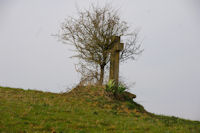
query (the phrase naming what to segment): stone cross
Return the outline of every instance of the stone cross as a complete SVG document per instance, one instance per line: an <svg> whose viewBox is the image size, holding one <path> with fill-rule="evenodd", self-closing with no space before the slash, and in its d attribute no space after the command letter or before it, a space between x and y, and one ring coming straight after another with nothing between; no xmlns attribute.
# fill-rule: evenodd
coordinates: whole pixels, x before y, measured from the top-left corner
<svg viewBox="0 0 200 133"><path fill-rule="evenodd" d="M116 85L118 85L119 75L119 65L120 55L120 51L122 51L124 46L124 44L122 43L120 43L120 38L119 36L115 36L114 39L112 46L110 61L110 71L109 80L114 80Z"/></svg>

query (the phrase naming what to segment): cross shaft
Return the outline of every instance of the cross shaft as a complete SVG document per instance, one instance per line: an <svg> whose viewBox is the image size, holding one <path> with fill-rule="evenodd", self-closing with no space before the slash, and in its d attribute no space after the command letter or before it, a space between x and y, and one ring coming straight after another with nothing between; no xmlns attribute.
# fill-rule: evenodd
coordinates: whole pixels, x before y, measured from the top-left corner
<svg viewBox="0 0 200 133"><path fill-rule="evenodd" d="M122 43L120 43L120 38L119 36L115 36L114 41L113 47L111 51L110 64L110 71L109 80L115 80L113 81L117 84L115 85L118 85L119 79L119 65L120 55L120 51L122 51L124 46L124 44Z"/></svg>

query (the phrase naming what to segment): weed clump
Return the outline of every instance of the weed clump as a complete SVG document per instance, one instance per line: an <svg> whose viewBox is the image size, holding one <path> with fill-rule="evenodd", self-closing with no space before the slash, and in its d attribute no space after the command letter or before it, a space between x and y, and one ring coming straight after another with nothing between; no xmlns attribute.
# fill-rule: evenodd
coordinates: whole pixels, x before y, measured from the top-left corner
<svg viewBox="0 0 200 133"><path fill-rule="evenodd" d="M105 89L109 94L110 92L110 96L112 96L116 99L121 100L131 100L132 102L133 98L136 98L136 95L126 91L127 90L129 89L124 85L121 83L117 84L113 81L115 80L109 80L109 81L106 85L106 89Z"/></svg>

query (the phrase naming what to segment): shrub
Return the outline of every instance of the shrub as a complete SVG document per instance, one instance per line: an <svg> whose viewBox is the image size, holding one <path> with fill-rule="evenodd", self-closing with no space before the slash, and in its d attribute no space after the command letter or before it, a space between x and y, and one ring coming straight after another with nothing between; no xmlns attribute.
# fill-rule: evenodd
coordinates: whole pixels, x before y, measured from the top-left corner
<svg viewBox="0 0 200 133"><path fill-rule="evenodd" d="M115 83L114 80L109 80L109 81L106 85L106 91L111 92L114 94L119 94L124 92L127 88L128 87L126 87L120 83L119 83L118 87Z"/></svg>
<svg viewBox="0 0 200 133"><path fill-rule="evenodd" d="M106 91L111 92L113 92L114 94L116 86L114 80L109 80L107 84L106 85Z"/></svg>
<svg viewBox="0 0 200 133"><path fill-rule="evenodd" d="M120 93L124 92L127 88L121 84L119 84L119 86L117 88L117 92Z"/></svg>

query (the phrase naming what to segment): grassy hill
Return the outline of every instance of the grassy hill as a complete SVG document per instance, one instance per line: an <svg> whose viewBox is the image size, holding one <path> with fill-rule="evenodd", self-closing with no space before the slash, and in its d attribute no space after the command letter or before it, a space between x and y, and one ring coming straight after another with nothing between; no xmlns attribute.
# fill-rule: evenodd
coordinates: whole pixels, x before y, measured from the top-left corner
<svg viewBox="0 0 200 133"><path fill-rule="evenodd" d="M144 110L142 106L136 103L131 100L115 100L111 98L107 95L102 87L78 87L67 93L58 94L54 93L45 92L30 90L17 89L5 87L0 87L0 133L29 133L33 132L64 133L72 132L83 133L103 132L126 133L200 133L200 122L181 119L180 118L163 116L151 114Z"/></svg>

